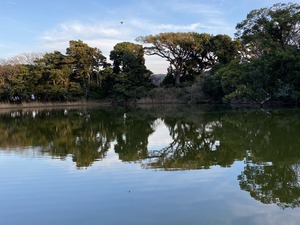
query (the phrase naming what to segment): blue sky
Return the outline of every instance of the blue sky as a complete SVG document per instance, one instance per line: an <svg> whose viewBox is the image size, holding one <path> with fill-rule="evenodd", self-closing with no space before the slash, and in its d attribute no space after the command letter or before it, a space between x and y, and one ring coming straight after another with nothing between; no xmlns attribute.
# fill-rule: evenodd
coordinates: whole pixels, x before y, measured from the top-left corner
<svg viewBox="0 0 300 225"><path fill-rule="evenodd" d="M70 40L81 40L93 47L99 48L107 58L115 43L126 41L134 42L136 37L163 32L181 32L192 31L200 33L219 34L227 34L233 37L236 24L246 18L247 13L254 9L258 9L262 7L268 7L280 1L267 0L163 0L0 0L0 57L5 59L21 53L39 52L52 52L56 49L64 54ZM146 63L149 69L156 73L164 73L167 65L164 61L156 57L146 57ZM294 0L292 2L300 4L300 0ZM279 2L290 2L283 0Z"/></svg>

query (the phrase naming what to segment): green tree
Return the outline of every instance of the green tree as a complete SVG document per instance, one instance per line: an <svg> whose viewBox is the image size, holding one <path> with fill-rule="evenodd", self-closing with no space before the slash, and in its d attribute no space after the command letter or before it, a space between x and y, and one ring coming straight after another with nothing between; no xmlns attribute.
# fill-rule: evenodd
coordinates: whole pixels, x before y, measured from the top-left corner
<svg viewBox="0 0 300 225"><path fill-rule="evenodd" d="M194 32L180 33L175 33L171 32L169 33L161 33L155 36L151 35L143 37L139 37L138 41L145 43L147 45L151 45L145 47L146 54L151 55L157 55L167 60L170 64L168 74L174 77L175 84L179 84L183 80L192 80L197 76L201 75L205 70L209 69L216 64L222 64L227 63L237 55L237 46L236 42L232 41L230 37L226 35L220 35L214 36L204 33L199 34Z"/></svg>
<svg viewBox="0 0 300 225"><path fill-rule="evenodd" d="M246 46L248 51L248 55L251 54L253 56L261 56L265 52L269 52L274 49L279 48L284 49L288 46L292 46L298 49L300 48L300 6L294 3L284 4L278 3L269 8L263 8L256 10L252 10L247 16L247 18L240 23L237 24L236 29L237 29L236 36L237 38L241 39L242 43Z"/></svg>
<svg viewBox="0 0 300 225"><path fill-rule="evenodd" d="M232 61L231 63L215 72L213 75L206 78L204 84L204 90L207 94L215 99L220 100L222 99L226 102L234 102L243 100L257 103L262 107L269 101L277 102L287 104L297 104L300 100L300 56L296 49L286 49L288 50L277 49L268 54L264 54L260 57L256 59L252 59L251 63L240 63L236 60Z"/></svg>
<svg viewBox="0 0 300 225"><path fill-rule="evenodd" d="M132 43L128 42L122 42L117 44L116 44L110 54L110 58L113 62L114 81L113 90L115 97L120 98L120 100L135 99L139 98L145 95L146 90L150 84L150 79L151 71L148 70L145 65L144 52L142 45Z"/></svg>
<svg viewBox="0 0 300 225"><path fill-rule="evenodd" d="M213 64L214 65L217 63L222 64L224 65L229 63L234 59L237 57L239 48L241 47L239 41L234 41L227 35L223 35L219 34L217 35L212 37L210 41L211 41L211 47L210 51L213 53L214 59L210 60Z"/></svg>
<svg viewBox="0 0 300 225"><path fill-rule="evenodd" d="M45 54L44 57L36 61L36 64L33 69L31 78L30 83L38 99L44 101L58 101L73 100L74 98L79 96L82 92L80 84L75 82L71 80L72 70L72 65L69 58L58 51L53 52Z"/></svg>
<svg viewBox="0 0 300 225"><path fill-rule="evenodd" d="M145 65L144 52L143 46L141 45L128 42L122 42L117 44L116 44L110 54L110 59L113 60L113 65L114 73L118 74L124 72L122 73L127 73L129 77L130 78L138 83L142 82L142 83L146 81L147 83L149 80L149 72L151 71L148 71Z"/></svg>
<svg viewBox="0 0 300 225"><path fill-rule="evenodd" d="M76 41L72 40L69 42L69 46L66 51L67 56L69 57L69 61L72 66L73 72L71 81L79 82L84 92L84 95L86 99L89 97L90 92L90 88L92 81L97 82L97 77L100 71L106 63L106 58L103 56L101 51L97 48L90 47L90 46L80 40ZM96 77L96 81L93 78Z"/></svg>
<svg viewBox="0 0 300 225"><path fill-rule="evenodd" d="M244 100L257 102L261 107L270 100L274 102L297 104L300 100L299 89L300 63L299 46L300 8L298 4L278 4L274 5L270 8L264 8L252 11L248 14L246 19L237 25L238 30L236 34L244 46L244 60L240 61L232 61L224 67L214 71L213 77L206 78L204 88L209 95L214 97L214 92L217 94L217 100L221 98L228 102ZM230 61L230 59L225 58L225 61ZM221 56L226 56L226 54L221 54Z"/></svg>
<svg viewBox="0 0 300 225"><path fill-rule="evenodd" d="M190 47L195 43L194 34L190 32L188 33L176 33L170 32L168 33L162 33L155 35L151 35L137 38L137 40L143 43L151 46L145 48L146 54L151 55L157 55L167 60L170 64L170 68L171 72L174 76L176 85L180 83L180 77L184 76L185 66L186 62L190 59L191 54Z"/></svg>
<svg viewBox="0 0 300 225"><path fill-rule="evenodd" d="M11 81L19 72L19 66L13 65L0 65L0 96L2 101L8 101L12 96L10 95Z"/></svg>
<svg viewBox="0 0 300 225"><path fill-rule="evenodd" d="M241 65L237 60L233 60L227 65L220 68L216 71L215 71L210 75L205 77L204 80L203 85L203 89L204 93L214 101L221 102L223 103L225 95L227 98L229 94L234 95L234 97L241 97L244 95L238 90L245 86L243 85L241 81L241 77L242 69L244 65Z"/></svg>
<svg viewBox="0 0 300 225"><path fill-rule="evenodd" d="M187 75L193 78L200 75L202 79L206 75L205 71L208 71L213 68L219 68L229 63L238 56L238 50L240 47L239 41L234 41L227 35L223 35L219 34L215 36L202 33L203 34L194 33L195 41L195 45L190 49L191 53L191 59L187 63Z"/></svg>
<svg viewBox="0 0 300 225"><path fill-rule="evenodd" d="M0 95L1 95L0 99L3 101L10 101L14 103L18 102L19 103L23 101L27 101L30 99L30 95L31 91L28 87L28 84L27 79L29 75L30 67L29 65L23 65L17 64L15 65L6 65L0 66Z"/></svg>

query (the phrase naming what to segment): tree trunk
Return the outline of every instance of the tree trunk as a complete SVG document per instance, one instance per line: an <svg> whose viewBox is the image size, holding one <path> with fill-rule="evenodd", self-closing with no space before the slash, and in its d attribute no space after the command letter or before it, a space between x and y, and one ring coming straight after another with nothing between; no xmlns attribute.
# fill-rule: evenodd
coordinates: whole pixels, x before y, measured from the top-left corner
<svg viewBox="0 0 300 225"><path fill-rule="evenodd" d="M176 85L180 84L180 78L182 73L183 67L183 63L181 62L177 64L180 64L176 66L175 71L175 83Z"/></svg>
<svg viewBox="0 0 300 225"><path fill-rule="evenodd" d="M176 85L180 84L180 73L178 72L176 72L175 77L175 83Z"/></svg>

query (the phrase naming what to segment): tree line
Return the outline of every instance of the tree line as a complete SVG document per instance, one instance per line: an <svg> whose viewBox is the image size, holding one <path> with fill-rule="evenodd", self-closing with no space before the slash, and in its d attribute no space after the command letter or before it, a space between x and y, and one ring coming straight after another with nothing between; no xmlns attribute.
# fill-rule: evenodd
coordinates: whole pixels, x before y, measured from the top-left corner
<svg viewBox="0 0 300 225"><path fill-rule="evenodd" d="M98 48L91 47L80 40L71 40L65 54L58 51L47 53L33 61L25 57L0 65L0 102L47 101L103 100L107 99L116 103L135 102L142 98L156 98L167 90L182 90L175 98L181 98L184 92L194 87L195 93L207 102L246 103L253 102L262 106L268 102L300 104L300 5L292 3L284 4L279 3L267 8L253 10L248 14L246 19L236 25L235 39L223 34L213 35L204 33L188 32L171 32L145 36L136 38L137 43L125 42L117 43L109 55L110 63ZM152 72L146 68L144 54L159 56L169 62L167 73L160 87L155 86L151 81ZM197 99L193 102L201 102Z"/></svg>

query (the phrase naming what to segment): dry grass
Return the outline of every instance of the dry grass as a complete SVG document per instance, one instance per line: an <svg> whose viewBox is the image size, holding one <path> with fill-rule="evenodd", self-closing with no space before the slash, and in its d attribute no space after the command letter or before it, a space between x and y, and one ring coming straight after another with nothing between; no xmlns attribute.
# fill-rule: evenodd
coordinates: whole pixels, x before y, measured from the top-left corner
<svg viewBox="0 0 300 225"><path fill-rule="evenodd" d="M71 107L90 106L95 106L108 105L111 103L107 102L100 102L82 101L79 101L75 102L27 102L18 104L4 103L0 103L0 110L3 109L15 109L34 108L58 108Z"/></svg>
<svg viewBox="0 0 300 225"><path fill-rule="evenodd" d="M188 86L179 88L174 87L168 88L164 88L158 87L153 89L149 91L147 97L141 99L136 103L143 104L190 104L207 103L207 100L204 95L202 89L202 85L200 84L193 84L192 86Z"/></svg>
<svg viewBox="0 0 300 225"><path fill-rule="evenodd" d="M143 104L147 105L147 104L151 105L156 104L183 104L184 102L180 100L173 97L169 97L161 99L162 98L158 99L155 99L147 97L145 98L139 99L137 102L137 104Z"/></svg>

